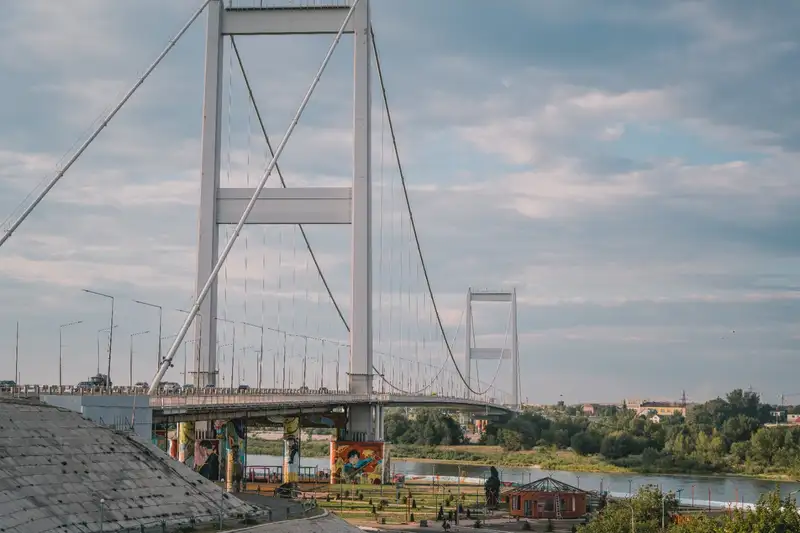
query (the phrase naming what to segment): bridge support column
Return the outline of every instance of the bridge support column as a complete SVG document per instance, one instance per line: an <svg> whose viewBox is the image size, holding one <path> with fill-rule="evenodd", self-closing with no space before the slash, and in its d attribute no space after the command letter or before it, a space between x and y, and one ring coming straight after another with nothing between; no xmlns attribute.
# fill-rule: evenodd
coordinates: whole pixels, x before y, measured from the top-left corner
<svg viewBox="0 0 800 533"><path fill-rule="evenodd" d="M354 141L353 147L352 232L351 315L349 392L361 395L371 395L373 391L372 279L371 133L371 88L372 44L369 0L361 0L353 12L354 44L354 112L353 119ZM354 440L376 440L372 406L364 405L351 407L348 423L348 429L351 435L359 435Z"/></svg>
<svg viewBox="0 0 800 533"><path fill-rule="evenodd" d="M284 434L283 438L284 446L283 473L283 483L296 482L299 480L301 457L301 446L302 436L300 424L300 418L287 418L284 422Z"/></svg>
<svg viewBox="0 0 800 533"><path fill-rule="evenodd" d="M219 230L217 222L217 210L221 155L223 64L223 36L222 32L223 4L222 0L211 0L207 9L208 17L207 22L203 112L201 142L201 177L196 291L198 295L209 278L219 254ZM200 388L208 384L216 385L217 284L215 280L210 291L202 303L195 323L196 333L195 386Z"/></svg>

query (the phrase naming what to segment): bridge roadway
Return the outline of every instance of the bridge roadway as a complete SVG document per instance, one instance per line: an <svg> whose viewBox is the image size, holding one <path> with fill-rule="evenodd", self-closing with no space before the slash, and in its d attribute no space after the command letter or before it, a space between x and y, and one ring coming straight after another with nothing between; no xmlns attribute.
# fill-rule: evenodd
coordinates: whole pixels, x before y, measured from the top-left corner
<svg viewBox="0 0 800 533"><path fill-rule="evenodd" d="M159 392L149 398L154 423L170 423L219 419L244 418L250 420L281 416L294 416L302 414L320 414L331 413L344 408L357 405L379 404L388 407L434 407L495 417L511 414L514 410L510 406L473 399L434 395L411 395L391 393L374 393L370 395L352 394L346 391L253 389L244 390L228 389L199 389L193 391ZM43 395L146 396L146 390L136 387L113 387L110 391L104 388L87 389L68 386L28 386L0 389L0 395L38 397Z"/></svg>

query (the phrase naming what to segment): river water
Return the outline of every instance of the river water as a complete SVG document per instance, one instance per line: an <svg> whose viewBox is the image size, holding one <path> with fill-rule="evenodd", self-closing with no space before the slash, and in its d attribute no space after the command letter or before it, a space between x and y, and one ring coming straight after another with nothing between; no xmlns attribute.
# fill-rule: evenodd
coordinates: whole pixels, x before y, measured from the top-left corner
<svg viewBox="0 0 800 533"><path fill-rule="evenodd" d="M556 471L548 471L534 468L516 467L497 467L502 481L517 482L528 482L550 475L559 480L586 490L603 490L616 493L628 493L630 489L635 493L640 486L651 484L658 485L665 491L677 491L682 489L681 500L694 498L695 504L700 505L707 501L755 503L762 493L774 490L776 483L772 481L733 476L650 475L627 473L599 473ZM454 476L458 475L458 466L454 464L392 460L391 465L393 473ZM283 457L258 455L247 455L248 466L277 466L282 465ZM461 466L461 476L483 478L489 475L489 466ZM326 470L330 468L328 458L303 458L301 465ZM800 490L800 482L781 482L780 487L783 495Z"/></svg>

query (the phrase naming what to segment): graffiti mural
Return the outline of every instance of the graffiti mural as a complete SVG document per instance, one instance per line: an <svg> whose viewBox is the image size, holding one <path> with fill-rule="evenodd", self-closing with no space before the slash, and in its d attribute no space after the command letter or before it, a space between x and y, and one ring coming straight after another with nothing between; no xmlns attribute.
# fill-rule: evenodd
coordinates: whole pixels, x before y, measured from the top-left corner
<svg viewBox="0 0 800 533"><path fill-rule="evenodd" d="M171 458L177 460L178 458L178 442L177 438L173 438L168 440L168 453Z"/></svg>
<svg viewBox="0 0 800 533"><path fill-rule="evenodd" d="M167 434L167 430L159 428L154 430L152 436L152 443L157 447L162 450L167 450L168 443Z"/></svg>
<svg viewBox="0 0 800 533"><path fill-rule="evenodd" d="M300 418L286 418L284 421L284 433L283 437L284 441L283 480L284 483L298 481L300 469L300 445L301 441Z"/></svg>
<svg viewBox="0 0 800 533"><path fill-rule="evenodd" d="M195 435L195 426L194 422L178 423L178 439L179 443L178 448L178 460L182 463L192 468L194 467Z"/></svg>
<svg viewBox="0 0 800 533"><path fill-rule="evenodd" d="M214 481L219 480L220 469L219 440L205 440L196 441L195 446L195 459L194 468L199 474L208 479Z"/></svg>
<svg viewBox="0 0 800 533"><path fill-rule="evenodd" d="M380 484L384 478L384 462L385 442L354 442L332 441L330 447L331 483L370 484Z"/></svg>
<svg viewBox="0 0 800 533"><path fill-rule="evenodd" d="M233 471L238 472L243 471L246 466L246 439L247 429L245 421L240 419L233 420L216 420L213 425L215 435L218 440L219 479L226 479L228 468L228 458L231 456L229 452L233 452L232 456L233 460Z"/></svg>

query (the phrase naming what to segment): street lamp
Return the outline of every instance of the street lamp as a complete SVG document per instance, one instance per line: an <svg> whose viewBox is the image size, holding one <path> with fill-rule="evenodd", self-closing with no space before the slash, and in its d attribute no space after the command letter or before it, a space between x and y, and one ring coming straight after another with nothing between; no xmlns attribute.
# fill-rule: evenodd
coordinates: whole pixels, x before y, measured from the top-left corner
<svg viewBox="0 0 800 533"><path fill-rule="evenodd" d="M106 384L107 388L111 389L111 368L112 350L113 340L114 318L114 306L115 300L113 296L87 289L82 289L84 292L107 298L111 300L111 308L110 321L109 334L108 357L108 366Z"/></svg>
<svg viewBox="0 0 800 533"><path fill-rule="evenodd" d="M233 324L233 329L232 342L229 344L232 346L231 369L231 388L233 388L234 369L236 348L235 344L236 336L236 322L234 321L216 317L216 320L228 323Z"/></svg>
<svg viewBox="0 0 800 533"><path fill-rule="evenodd" d="M132 300L136 303L153 308L157 308L159 313L158 345L157 359L157 372L160 367L162 356L162 350L161 341L163 318L163 309L161 306L154 304L138 300Z"/></svg>
<svg viewBox="0 0 800 533"><path fill-rule="evenodd" d="M198 329L199 333L195 340L196 352L195 365L195 377L196 385L200 386L200 358L202 342L202 333L203 315L197 311L196 315L198 318ZM182 309L174 309L176 311L187 314L191 314L190 311ZM208 369L208 373L207 380L212 374L212 369Z"/></svg>
<svg viewBox="0 0 800 533"><path fill-rule="evenodd" d="M130 334L129 364L129 386L133 388L133 338L137 336L150 333L151 331L147 330L139 332Z"/></svg>
<svg viewBox="0 0 800 533"><path fill-rule="evenodd" d="M264 339L264 329L263 325L258 325L250 323L244 322L242 323L244 326L248 326L260 329L261 334L260 341L260 345L258 361L257 374L257 388L261 390L262 379L263 361Z"/></svg>
<svg viewBox="0 0 800 533"><path fill-rule="evenodd" d="M105 328L98 330L97 334L97 374L100 375L100 333L108 332L110 328ZM119 327L115 323L114 328L115 328Z"/></svg>
<svg viewBox="0 0 800 533"><path fill-rule="evenodd" d="M60 325L59 332L59 389L63 386L62 380L63 360L63 353L62 332L64 328L82 323L84 321L80 320Z"/></svg>

